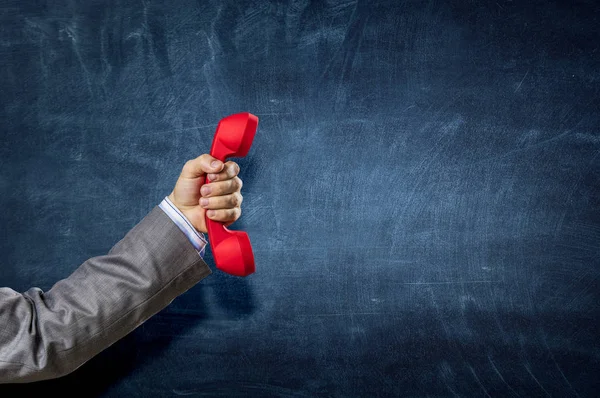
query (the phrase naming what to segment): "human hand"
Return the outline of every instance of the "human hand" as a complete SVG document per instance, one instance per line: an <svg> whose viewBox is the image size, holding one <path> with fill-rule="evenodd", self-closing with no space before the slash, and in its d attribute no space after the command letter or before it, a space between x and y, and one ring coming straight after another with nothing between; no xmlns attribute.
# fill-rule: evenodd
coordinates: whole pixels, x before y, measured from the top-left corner
<svg viewBox="0 0 600 398"><path fill-rule="evenodd" d="M239 165L231 160L224 163L208 154L204 154L185 163L180 176L172 193L168 196L172 203L177 207L199 232L208 233L205 221L205 211L211 220L223 222L225 226L229 226L241 216L241 205L243 198L240 192L243 185L242 180L237 176L240 170ZM205 180L207 173L211 183L202 185L202 189L199 188ZM217 162L216 167L211 166L211 162Z"/></svg>

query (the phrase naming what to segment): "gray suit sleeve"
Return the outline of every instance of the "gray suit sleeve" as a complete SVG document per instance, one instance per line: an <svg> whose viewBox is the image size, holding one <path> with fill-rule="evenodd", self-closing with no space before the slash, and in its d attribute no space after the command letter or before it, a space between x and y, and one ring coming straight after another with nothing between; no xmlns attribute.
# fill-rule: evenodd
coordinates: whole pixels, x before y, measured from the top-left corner
<svg viewBox="0 0 600 398"><path fill-rule="evenodd" d="M0 288L0 383L22 383L60 377L73 371L97 354L123 337L172 302L178 295L182 294L212 272L181 230L159 207L155 206L152 211L127 233L106 255L90 258L65 279L58 282L46 293L38 288L32 288L22 294L8 288Z"/></svg>

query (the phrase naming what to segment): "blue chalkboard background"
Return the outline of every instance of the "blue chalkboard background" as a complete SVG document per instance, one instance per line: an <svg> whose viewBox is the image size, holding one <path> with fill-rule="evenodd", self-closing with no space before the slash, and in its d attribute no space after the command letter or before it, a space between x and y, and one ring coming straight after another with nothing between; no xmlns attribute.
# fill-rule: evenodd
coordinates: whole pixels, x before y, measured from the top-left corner
<svg viewBox="0 0 600 398"><path fill-rule="evenodd" d="M1 397L24 396L33 392L115 397L181 396L337 397L430 396L597 396L600 385L600 8L596 1L346 1L257 1L125 0L48 1L0 0L0 284L22 292L33 286L46 290L90 257L104 254L171 191L185 161L208 152L217 122L226 115L247 111L259 116L259 129L248 157L239 159L244 197L242 218L231 227L250 233L258 271L248 278L231 277L216 270L209 249L205 258L215 272L122 340L65 378L27 385L0 386Z"/></svg>

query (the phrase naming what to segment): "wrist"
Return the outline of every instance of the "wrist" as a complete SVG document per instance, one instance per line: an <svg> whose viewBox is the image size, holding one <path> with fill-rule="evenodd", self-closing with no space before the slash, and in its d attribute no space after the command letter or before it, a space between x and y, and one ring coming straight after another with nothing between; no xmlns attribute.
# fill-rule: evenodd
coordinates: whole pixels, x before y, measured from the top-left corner
<svg viewBox="0 0 600 398"><path fill-rule="evenodd" d="M162 209L171 219L188 238L200 255L203 256L205 245L209 243L205 234L196 227L194 222L191 217L195 214L192 212L184 212L179 209L172 203L169 194L159 205Z"/></svg>

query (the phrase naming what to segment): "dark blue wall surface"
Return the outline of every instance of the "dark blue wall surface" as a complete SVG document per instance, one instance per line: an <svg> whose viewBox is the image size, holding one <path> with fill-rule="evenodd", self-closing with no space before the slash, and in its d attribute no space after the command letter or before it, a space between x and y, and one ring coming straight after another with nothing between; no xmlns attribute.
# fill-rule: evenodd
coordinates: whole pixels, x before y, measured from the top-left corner
<svg viewBox="0 0 600 398"><path fill-rule="evenodd" d="M0 285L23 291L34 285L46 290L90 257L104 254L171 191L185 161L208 152L217 121L227 115L248 110L261 119L249 157L234 160L241 166L243 215L231 228L248 231L254 248L258 272L244 280L217 272L209 249L206 259L215 272L138 329L66 378L23 386L0 386L0 396L17 396L36 391L119 397L176 396L596 396L600 371L600 9L595 1L239 1L22 1L0 1L0 227Z"/></svg>

